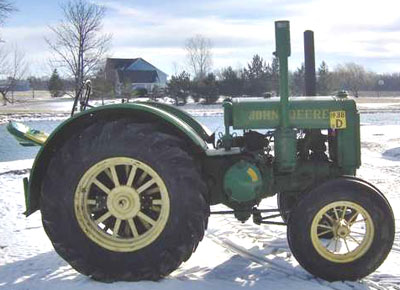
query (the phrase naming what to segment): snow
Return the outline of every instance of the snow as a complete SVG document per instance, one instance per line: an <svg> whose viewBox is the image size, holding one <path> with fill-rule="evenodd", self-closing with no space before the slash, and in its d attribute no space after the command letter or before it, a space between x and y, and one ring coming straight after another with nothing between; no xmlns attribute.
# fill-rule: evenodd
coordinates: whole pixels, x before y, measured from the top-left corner
<svg viewBox="0 0 400 290"><path fill-rule="evenodd" d="M168 277L158 282L120 282L105 284L94 281L78 273L56 254L42 227L40 211L27 218L22 214L25 209L23 193L22 178L28 175L26 170L32 166L33 159L7 162L0 162L0 239L0 289L20 290L25 289L81 289L85 290L104 289L164 289L168 290L191 289L242 289L246 287L256 289L400 289L400 182L400 126L395 125L377 126L365 125L361 127L363 164L357 175L375 184L385 193L393 208L397 224L395 244L388 258L377 271L358 282L340 282L330 283L314 277L305 271L297 262L291 254L287 243L285 227L268 225L258 226L249 221L242 224L230 215L211 215L209 225L204 239L190 259ZM276 201L274 197L262 202L261 208L275 208ZM214 206L211 210L222 210L224 206Z"/></svg>

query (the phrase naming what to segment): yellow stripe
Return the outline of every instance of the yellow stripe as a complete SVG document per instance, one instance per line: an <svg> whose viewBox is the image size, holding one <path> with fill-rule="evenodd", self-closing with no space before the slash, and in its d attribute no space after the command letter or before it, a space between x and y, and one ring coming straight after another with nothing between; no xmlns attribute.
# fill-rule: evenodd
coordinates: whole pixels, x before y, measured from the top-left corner
<svg viewBox="0 0 400 290"><path fill-rule="evenodd" d="M252 181L253 182L257 182L259 179L257 174L253 169L249 167L247 171L248 175L251 177Z"/></svg>

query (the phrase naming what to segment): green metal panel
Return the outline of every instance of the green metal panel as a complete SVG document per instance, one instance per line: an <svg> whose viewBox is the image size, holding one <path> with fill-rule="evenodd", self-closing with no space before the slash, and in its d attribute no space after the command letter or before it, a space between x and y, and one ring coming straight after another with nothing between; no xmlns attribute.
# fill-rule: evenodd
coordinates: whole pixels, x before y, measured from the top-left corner
<svg viewBox="0 0 400 290"><path fill-rule="evenodd" d="M347 116L351 116L357 112L356 106L354 100L346 99L340 99L333 97L291 97L289 104L289 127L293 128L312 129L327 129L332 128L331 123L330 112L345 111ZM278 128L280 115L279 106L279 98L264 99L260 98L247 99L241 98L235 99L232 103L232 115L230 119L232 121L229 125L236 129L271 129ZM230 113L226 111L224 113Z"/></svg>
<svg viewBox="0 0 400 290"><path fill-rule="evenodd" d="M212 133L207 127L200 123L191 116L191 115L175 106L170 105L161 103L153 102L146 102L146 105L152 106L153 107L158 108L171 114L175 116L186 123L194 130L195 130L198 135L204 140L209 140L212 134Z"/></svg>
<svg viewBox="0 0 400 290"><path fill-rule="evenodd" d="M360 117L358 113L354 114L348 114L347 119L347 130L338 130L337 132L338 144L337 149L338 147L338 166L344 169L346 171L342 174L355 175L355 170L360 167L361 163L360 132Z"/></svg>
<svg viewBox="0 0 400 290"><path fill-rule="evenodd" d="M52 141L51 140L56 136L67 126L78 121L86 116L94 117L97 113L105 111L112 113L128 111L133 115L137 112L144 112L156 116L160 119L172 125L184 133L188 137L198 146L205 151L208 147L204 139L197 133L198 127L194 128L192 126L195 122L198 124L192 117L189 123L187 116L183 117L183 114L178 114L177 111L170 110L168 111L161 107L157 108L154 104L138 103L132 103L128 104L122 104L108 105L94 108L75 115L73 118L69 118L57 127L51 134L48 139L47 143ZM205 132L201 132L203 136Z"/></svg>
<svg viewBox="0 0 400 290"><path fill-rule="evenodd" d="M29 190L25 192L27 203L27 208L26 215L29 215L39 209L39 200L42 180L52 152L57 149L59 141L69 137L65 135L83 126L86 126L96 121L99 116L121 115L124 114L128 116L140 113L152 116L161 120L181 131L201 151L205 152L208 148L206 141L197 132L198 127L194 128L186 122L188 118L178 118L183 115L175 114L162 109L145 103L131 103L129 104L124 104L110 105L94 108L75 115L73 118L68 119L62 123L51 133L46 142L37 155L30 174L29 183Z"/></svg>
<svg viewBox="0 0 400 290"><path fill-rule="evenodd" d="M290 47L290 28L289 21L276 21L275 24L276 51L275 53L279 60L279 70L280 98L280 122L281 128L289 128L289 95L288 72L288 58L291 54Z"/></svg>
<svg viewBox="0 0 400 290"><path fill-rule="evenodd" d="M296 165L297 158L296 154L297 150L297 146L296 131L292 129L284 128L280 128L275 131L274 136L275 142L274 148L276 160L275 159L276 168L281 172L291 172L295 169Z"/></svg>
<svg viewBox="0 0 400 290"><path fill-rule="evenodd" d="M258 199L262 195L263 185L263 181L261 173L259 169L254 165L248 162L241 160L229 168L224 177L224 190L231 200L235 202L246 202Z"/></svg>

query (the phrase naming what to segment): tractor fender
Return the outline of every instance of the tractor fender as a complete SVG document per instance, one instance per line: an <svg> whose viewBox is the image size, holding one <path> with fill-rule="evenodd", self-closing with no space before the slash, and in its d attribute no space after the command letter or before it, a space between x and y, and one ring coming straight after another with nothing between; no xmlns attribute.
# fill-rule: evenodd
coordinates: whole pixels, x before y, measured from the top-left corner
<svg viewBox="0 0 400 290"><path fill-rule="evenodd" d="M91 109L78 114L60 124L50 135L36 157L30 174L29 181L24 180L26 209L25 215L28 216L40 208L40 199L42 184L50 160L52 155L71 135L82 131L95 122L102 120L114 120L117 118L132 118L133 121L137 120L141 122L150 121L152 122L157 121L163 127L186 140L194 152L199 153L205 153L208 148L207 141L209 141L210 135L205 128L188 114L180 110L167 105L155 105L155 103L131 103L125 104L107 105Z"/></svg>

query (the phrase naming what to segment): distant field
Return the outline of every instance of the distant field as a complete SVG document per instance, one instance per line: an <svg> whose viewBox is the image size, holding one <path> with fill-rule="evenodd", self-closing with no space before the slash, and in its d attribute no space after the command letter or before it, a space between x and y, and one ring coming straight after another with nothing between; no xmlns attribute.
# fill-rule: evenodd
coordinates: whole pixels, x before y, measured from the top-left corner
<svg viewBox="0 0 400 290"><path fill-rule="evenodd" d="M22 91L14 92L14 101L16 102L27 101L35 99L46 99L51 98L50 93L48 90L38 90L36 91ZM8 96L11 100L11 94L10 94Z"/></svg>
<svg viewBox="0 0 400 290"><path fill-rule="evenodd" d="M359 94L360 98L367 97L400 97L400 91L364 91L360 91Z"/></svg>

